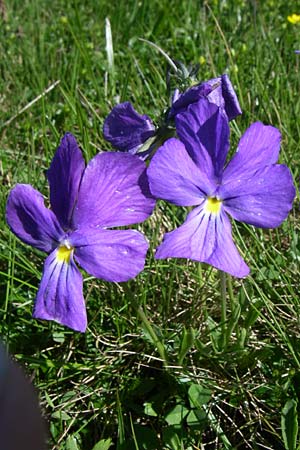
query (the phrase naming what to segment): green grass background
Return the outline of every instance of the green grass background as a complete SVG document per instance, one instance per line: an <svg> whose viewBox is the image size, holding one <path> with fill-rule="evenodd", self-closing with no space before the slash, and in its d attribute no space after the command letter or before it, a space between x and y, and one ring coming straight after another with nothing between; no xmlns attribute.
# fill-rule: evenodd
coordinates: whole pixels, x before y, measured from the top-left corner
<svg viewBox="0 0 300 450"><path fill-rule="evenodd" d="M286 20L289 13L300 13L300 1L250 1L142 0L138 1L76 0L1 0L0 5L0 184L1 225L0 230L0 334L11 352L39 390L41 406L49 428L49 448L67 450L146 449L296 449L295 436L288 442L281 417L286 401L298 401L300 376L299 312L300 250L299 199L295 200L294 209L279 230L261 230L235 223L233 231L237 245L251 268L251 275L245 280L233 279L233 300L229 302L227 329L232 328L228 346L220 348L220 289L217 271L186 260L154 261L153 252L163 234L182 223L185 214L184 210L159 202L154 215L138 228L144 232L151 243L144 273L128 283L112 284L85 275L84 291L87 304L89 327L86 335L76 333L57 324L32 320L31 313L41 274L44 254L23 244L10 233L5 222L5 204L9 190L17 183L29 183L48 196L45 174L61 137L68 130L77 137L87 161L100 150L110 150L102 135L103 120L113 105L129 99L138 111L157 119L162 110L168 106L165 85L166 62L161 54L139 38L147 39L162 47L171 57L187 63L201 62L198 80L206 80L227 71L236 89L244 114L231 124L233 151L240 136L254 120L279 127L282 133L281 163L288 164L298 186L300 150L300 99L299 56L293 52L300 47L300 24L292 25ZM153 339L139 320L135 304L141 305L168 354L168 369L164 370ZM114 67L108 65L105 35L105 17L110 19L114 49ZM288 423L296 436L297 404ZM54 88L39 98L50 85Z"/></svg>

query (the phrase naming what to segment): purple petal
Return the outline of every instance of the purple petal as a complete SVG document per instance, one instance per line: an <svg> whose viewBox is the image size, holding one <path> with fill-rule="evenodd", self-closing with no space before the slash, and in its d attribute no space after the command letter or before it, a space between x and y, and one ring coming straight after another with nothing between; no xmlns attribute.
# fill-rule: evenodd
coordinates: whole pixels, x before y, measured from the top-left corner
<svg viewBox="0 0 300 450"><path fill-rule="evenodd" d="M31 186L23 184L17 184L11 191L7 200L6 213L6 219L9 226L14 233L24 242L43 251L48 252L52 251L57 245L64 233L53 212L45 207L43 196Z"/></svg>
<svg viewBox="0 0 300 450"><path fill-rule="evenodd" d="M200 98L206 98L211 92L213 88L209 82L206 82L192 86L180 95L178 89L176 89L173 95L172 104L169 114L169 118L173 118L178 114L185 112L188 106L199 101Z"/></svg>
<svg viewBox="0 0 300 450"><path fill-rule="evenodd" d="M185 112L187 108L190 104L198 102L200 98L207 98L211 103L215 104L225 112L229 120L233 119L238 115L242 113L235 91L227 74L224 74L220 77L211 79L200 84L193 86L186 90L183 94L179 95L177 91L173 99L173 103L169 115L170 118L174 117L178 114Z"/></svg>
<svg viewBox="0 0 300 450"><path fill-rule="evenodd" d="M83 283L81 274L74 263L72 255L69 262L60 261L57 255L59 249L55 249L46 259L42 278L39 288L34 308L33 317L40 319L53 320L76 331L85 332L87 324L85 301L83 297L82 286Z"/></svg>
<svg viewBox="0 0 300 450"><path fill-rule="evenodd" d="M223 74L222 76L216 79L210 81L210 83L214 82L215 84L220 81L220 87L213 89L207 98L212 102L224 109L229 121L233 120L236 116L242 114L242 111L236 94L229 78L227 74Z"/></svg>
<svg viewBox="0 0 300 450"><path fill-rule="evenodd" d="M248 128L240 140L237 151L229 163L224 171L223 178L223 184L238 178L245 178L250 173L267 165L276 163L279 157L281 134L275 127L270 126L266 126L259 122L256 122Z"/></svg>
<svg viewBox="0 0 300 450"><path fill-rule="evenodd" d="M75 252L75 258L78 262L87 272L96 277L107 281L118 282L126 281L134 277L143 270L145 262L146 253L148 248L148 244L143 235L135 230L113 230L91 229L86 229L81 232L74 232L70 238L70 242L76 247Z"/></svg>
<svg viewBox="0 0 300 450"><path fill-rule="evenodd" d="M201 99L197 103L190 105L185 113L176 116L176 129L179 136L195 163L211 178L214 173L217 178L221 176L229 148L229 136L230 132L228 122L226 118L219 108L205 99Z"/></svg>
<svg viewBox="0 0 300 450"><path fill-rule="evenodd" d="M188 216L185 222L180 227L173 231L166 234L162 243L157 249L155 257L158 259L162 259L171 257L182 258L186 258L204 262L212 253L215 247L216 235L216 228L215 224L217 216L205 213L203 204L195 208Z"/></svg>
<svg viewBox="0 0 300 450"><path fill-rule="evenodd" d="M85 167L85 163L81 152L73 135L68 132L62 139L60 145L55 154L50 167L47 172L47 176L50 187L50 200L52 209L64 230L72 229L72 216L77 197L82 176Z"/></svg>
<svg viewBox="0 0 300 450"><path fill-rule="evenodd" d="M226 215L222 210L217 214L211 214L205 211L205 204L195 208L188 216L184 224L177 229L165 235L163 243L157 248L156 259L162 259L170 257L193 259L191 260L208 263L221 270L237 277L244 277L249 273L249 269L239 254L232 240L231 233L231 226L229 220Z"/></svg>
<svg viewBox="0 0 300 450"><path fill-rule="evenodd" d="M246 277L251 271L239 253L237 248L232 239L230 222L226 214L221 214L217 224L217 242L214 251L209 258L205 262L213 266L218 269L228 273L235 277L242 278Z"/></svg>
<svg viewBox="0 0 300 450"><path fill-rule="evenodd" d="M273 228L279 226L286 218L292 207L295 191L292 176L288 167L281 165L271 165L259 170L252 172L252 176L246 179L241 178L229 182L220 188L219 194L224 200L223 204L227 212L237 220L259 227L268 228Z"/></svg>
<svg viewBox="0 0 300 450"><path fill-rule="evenodd" d="M125 102L115 106L105 120L103 128L104 138L119 150L133 152L150 137L155 134L155 127L150 118L146 115L141 115L135 110L130 102Z"/></svg>
<svg viewBox="0 0 300 450"><path fill-rule="evenodd" d="M146 168L145 163L136 156L127 153L107 152L96 155L89 163L85 171L83 176L77 203L74 213L74 221L78 227L97 226L106 227L110 227L127 225L144 221L152 212L156 201L150 195L146 173Z"/></svg>
<svg viewBox="0 0 300 450"><path fill-rule="evenodd" d="M170 257L183 258L188 258L196 261L208 263L221 270L237 277L243 277L248 275L249 269L239 254L232 240L231 233L231 226L229 220L226 215L222 210L217 214L212 214L205 212L205 206L201 205L193 210L188 216L184 224L177 229L165 235L163 243L157 248L156 259L162 259Z"/></svg>
<svg viewBox="0 0 300 450"><path fill-rule="evenodd" d="M184 146L178 139L172 138L165 142L163 146L158 149L151 162L147 172L151 192L155 197L163 199L180 206L188 206L199 205L207 195L211 195L215 192L216 186L214 182L208 178L201 168L195 164L187 152Z"/></svg>

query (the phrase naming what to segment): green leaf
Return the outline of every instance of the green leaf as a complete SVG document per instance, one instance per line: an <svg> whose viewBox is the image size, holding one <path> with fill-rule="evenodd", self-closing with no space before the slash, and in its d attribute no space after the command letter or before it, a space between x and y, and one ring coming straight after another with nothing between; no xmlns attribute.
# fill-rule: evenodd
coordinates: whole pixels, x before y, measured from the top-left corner
<svg viewBox="0 0 300 450"><path fill-rule="evenodd" d="M176 405L165 417L166 422L170 425L180 425L183 419L185 418L189 411L188 410L185 406L178 404L180 405Z"/></svg>
<svg viewBox="0 0 300 450"><path fill-rule="evenodd" d="M221 342L222 338L222 336L220 328L218 324L214 321L212 317L208 316L206 320L206 324L209 330L210 339L215 351L218 351L219 349L219 342Z"/></svg>
<svg viewBox="0 0 300 450"><path fill-rule="evenodd" d="M50 416L53 418L62 420L67 421L71 419L71 418L68 414L63 411L56 411Z"/></svg>
<svg viewBox="0 0 300 450"><path fill-rule="evenodd" d="M282 433L284 443L286 450L296 450L296 446L298 431L297 401L289 399L286 403L282 411L281 419L281 423Z"/></svg>
<svg viewBox="0 0 300 450"><path fill-rule="evenodd" d="M200 409L204 405L205 405L210 401L211 397L211 392L209 389L205 388L198 384L192 384L189 389L188 393L190 404L192 408L194 407Z"/></svg>
<svg viewBox="0 0 300 450"><path fill-rule="evenodd" d="M114 75L114 57L113 42L112 35L111 26L109 18L105 18L105 28L106 44L106 48L109 72L113 75Z"/></svg>
<svg viewBox="0 0 300 450"><path fill-rule="evenodd" d="M238 323L241 313L241 306L238 304L236 304L232 312L232 314L227 326L226 335L227 333L227 342L229 342L229 340Z"/></svg>
<svg viewBox="0 0 300 450"><path fill-rule="evenodd" d="M78 446L77 439L73 436L71 435L70 437L69 435L66 441L66 450L80 450L80 447Z"/></svg>
<svg viewBox="0 0 300 450"><path fill-rule="evenodd" d="M187 419L187 422L188 426L192 427L196 427L198 430L207 425L207 415L205 411L197 409L198 410L191 410L188 415L186 421Z"/></svg>
<svg viewBox="0 0 300 450"><path fill-rule="evenodd" d="M157 413L156 412L153 408L152 403L146 402L144 404L144 413L149 416L156 417L157 417Z"/></svg>
<svg viewBox="0 0 300 450"><path fill-rule="evenodd" d="M255 299L249 306L249 310L247 314L244 322L244 326L247 331L253 326L259 316L261 310L264 304L264 302L260 299Z"/></svg>
<svg viewBox="0 0 300 450"><path fill-rule="evenodd" d="M53 335L52 336L54 341L58 343L63 343L65 340L65 333L61 332L53 332Z"/></svg>
<svg viewBox="0 0 300 450"><path fill-rule="evenodd" d="M46 391L45 393L45 397L47 401L47 402L50 406L51 408L55 408L55 407L50 397Z"/></svg>
<svg viewBox="0 0 300 450"><path fill-rule="evenodd" d="M119 398L119 394L117 390L116 396L117 394L117 407L118 427L118 436L117 449L122 448L122 446L125 442L126 441L125 436L125 427L123 417L122 406Z"/></svg>
<svg viewBox="0 0 300 450"><path fill-rule="evenodd" d="M109 437L109 439L102 439L94 446L92 450L107 450L111 447L112 443L112 441Z"/></svg>
<svg viewBox="0 0 300 450"><path fill-rule="evenodd" d="M178 364L181 365L186 355L194 343L195 335L194 331L192 327L188 328L189 329L184 328L183 333L180 351L178 357Z"/></svg>
<svg viewBox="0 0 300 450"><path fill-rule="evenodd" d="M166 448L173 450L182 450L183 448L179 437L175 430L171 427L169 427L164 430L163 431L163 439L164 443L169 447Z"/></svg>
<svg viewBox="0 0 300 450"><path fill-rule="evenodd" d="M160 447L160 443L156 434L151 428L142 425L136 424L135 423L134 428L135 435L139 450L156 450ZM135 447L129 447L131 448L129 449L133 448Z"/></svg>

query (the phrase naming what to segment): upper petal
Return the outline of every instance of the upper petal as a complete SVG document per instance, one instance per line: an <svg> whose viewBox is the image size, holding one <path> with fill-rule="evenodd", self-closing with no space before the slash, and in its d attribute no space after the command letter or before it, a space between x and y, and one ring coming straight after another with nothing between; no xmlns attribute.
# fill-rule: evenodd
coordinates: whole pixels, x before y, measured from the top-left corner
<svg viewBox="0 0 300 450"><path fill-rule="evenodd" d="M205 196L212 195L216 188L214 181L209 179L204 171L198 166L193 161L186 150L184 144L177 139L173 138L165 142L163 146L159 148L152 159L147 171L149 182L151 192L155 197L169 201L177 205L184 206L190 206L200 204Z"/></svg>
<svg viewBox="0 0 300 450"><path fill-rule="evenodd" d="M189 88L183 93L180 96L177 89L173 98L173 101L169 116L171 118L185 111L190 104L198 102L200 98L206 97L211 102L222 108L230 121L238 115L242 113L236 93L227 74L223 74L221 77L214 78Z"/></svg>
<svg viewBox="0 0 300 450"><path fill-rule="evenodd" d="M52 209L59 220L62 227L66 230L72 228L72 216L75 204L77 199L79 187L84 170L85 164L82 154L73 135L71 133L67 133L62 139L60 145L57 150L52 161L49 170L46 172L50 187L50 200Z"/></svg>
<svg viewBox="0 0 300 450"><path fill-rule="evenodd" d="M242 112L237 96L230 80L227 74L223 74L222 76L213 80L210 80L211 84L213 82L217 83L218 82L221 84L217 88L212 90L208 97L211 102L216 104L224 109L229 121L234 119L238 115L242 114Z"/></svg>
<svg viewBox="0 0 300 450"><path fill-rule="evenodd" d="M174 90L172 101L172 105L169 114L169 118L173 118L178 114L185 112L187 108L190 104L198 102L200 98L208 97L214 87L214 83L211 84L210 81L216 81L214 79L192 86L182 93L180 94L178 89Z"/></svg>
<svg viewBox="0 0 300 450"><path fill-rule="evenodd" d="M281 136L279 130L272 126L266 126L260 122L255 122L246 131L240 140L237 151L225 169L223 176L223 184L235 179L246 177L248 173L253 173L253 171L268 165L276 163L279 156Z"/></svg>
<svg viewBox="0 0 300 450"><path fill-rule="evenodd" d="M230 133L228 120L222 112L216 105L211 103L206 99L200 99L197 103L190 105L187 109L185 113L177 115L175 120L176 124L176 129L179 137L184 144L190 155L197 165L202 168L205 173L210 177L214 175L218 178L221 176L229 148L229 137Z"/></svg>
<svg viewBox="0 0 300 450"><path fill-rule="evenodd" d="M30 185L21 184L17 184L11 191L8 198L6 208L6 220L12 231L24 242L46 252L50 252L54 248L55 248L62 237L64 233L57 219L51 210L47 209L44 204L44 197Z"/></svg>
<svg viewBox="0 0 300 450"><path fill-rule="evenodd" d="M244 277L249 273L249 269L238 252L231 236L231 225L226 215L222 210L217 214L210 214L205 211L205 204L195 208L188 216L184 224L175 230L165 235L163 243L158 247L155 258L162 259L170 257L187 258L197 261L208 263L221 270L237 277Z"/></svg>
<svg viewBox="0 0 300 450"><path fill-rule="evenodd" d="M135 110L130 102L124 102L115 106L105 120L103 128L104 138L112 144L116 149L124 151L133 151L146 141L147 139L155 134L155 127L150 118L146 115L141 115Z"/></svg>
<svg viewBox="0 0 300 450"><path fill-rule="evenodd" d="M258 227L269 228L278 227L287 216L292 207L295 191L292 176L288 167L281 165L270 165L258 170L255 170L245 178L238 178L227 183L220 188L219 194L224 200L223 204L227 212L232 215L235 219Z"/></svg>
<svg viewBox="0 0 300 450"><path fill-rule="evenodd" d="M96 155L89 163L84 173L81 184L77 204L74 213L74 223L79 227L93 226L110 227L127 225L144 221L152 212L155 202L150 193L146 176L146 168L145 163L136 156L127 153L107 152Z"/></svg>
<svg viewBox="0 0 300 450"><path fill-rule="evenodd" d="M82 287L83 283L81 274L74 263L72 255L69 262L61 261L57 256L58 249L55 249L47 258L45 262L42 278L37 295L34 308L33 317L48 320L53 320L77 331L83 332L86 330L87 322L85 302L83 296Z"/></svg>
<svg viewBox="0 0 300 450"><path fill-rule="evenodd" d="M75 247L75 258L84 269L89 273L97 277L107 281L118 282L126 281L134 277L143 270L145 262L146 253L148 248L148 243L142 234L135 230L113 230L91 229L87 229L80 232L75 232L70 236L70 241Z"/></svg>

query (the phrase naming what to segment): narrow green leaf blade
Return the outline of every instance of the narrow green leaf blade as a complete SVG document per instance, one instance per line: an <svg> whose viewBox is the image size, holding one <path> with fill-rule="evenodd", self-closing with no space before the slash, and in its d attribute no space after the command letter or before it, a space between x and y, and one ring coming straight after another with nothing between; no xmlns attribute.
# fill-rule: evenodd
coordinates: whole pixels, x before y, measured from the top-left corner
<svg viewBox="0 0 300 450"><path fill-rule="evenodd" d="M286 402L284 407L282 411L281 419L281 423L282 433L284 443L286 450L296 450L297 437L298 433L298 425L297 406L297 402L291 399Z"/></svg>

